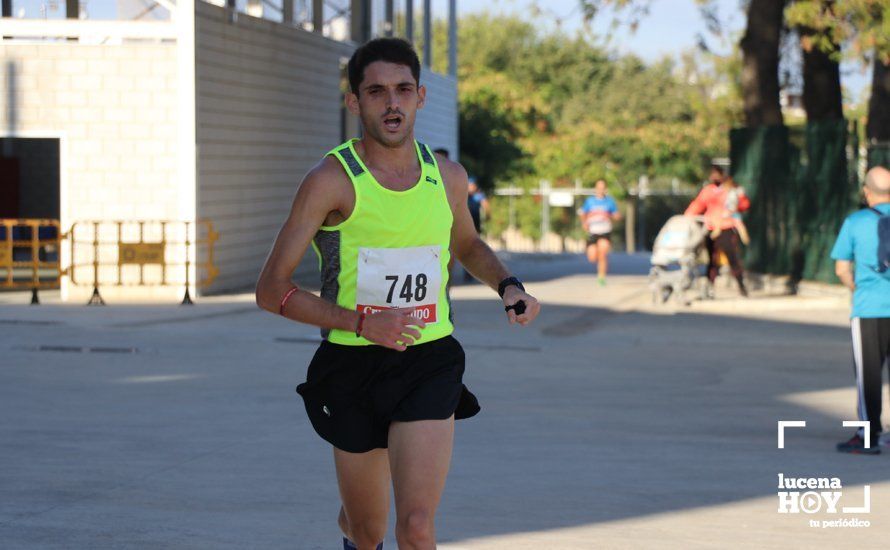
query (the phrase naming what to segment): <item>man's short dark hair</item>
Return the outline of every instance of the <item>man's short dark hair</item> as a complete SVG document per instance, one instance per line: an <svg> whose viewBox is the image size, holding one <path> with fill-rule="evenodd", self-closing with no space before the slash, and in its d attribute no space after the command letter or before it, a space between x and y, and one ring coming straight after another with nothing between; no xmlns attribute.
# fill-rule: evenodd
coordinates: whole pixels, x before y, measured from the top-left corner
<svg viewBox="0 0 890 550"><path fill-rule="evenodd" d="M436 148L433 152L441 155L447 159L449 158L449 152L447 149L443 148Z"/></svg>
<svg viewBox="0 0 890 550"><path fill-rule="evenodd" d="M355 51L349 61L347 71L351 91L358 96L360 85L364 78L364 72L367 66L376 61L383 61L408 66L417 84L419 85L420 73L420 64L418 56L410 43L403 39L386 37L370 40Z"/></svg>

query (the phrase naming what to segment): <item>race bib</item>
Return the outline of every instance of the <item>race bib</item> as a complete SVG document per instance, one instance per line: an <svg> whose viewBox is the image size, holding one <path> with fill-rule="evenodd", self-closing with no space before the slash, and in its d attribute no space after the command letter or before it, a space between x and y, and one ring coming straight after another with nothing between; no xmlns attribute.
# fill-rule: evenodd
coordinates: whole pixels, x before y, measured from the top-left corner
<svg viewBox="0 0 890 550"><path fill-rule="evenodd" d="M612 221L608 218L596 218L588 220L588 232L591 234L602 234L609 233L612 229Z"/></svg>
<svg viewBox="0 0 890 550"><path fill-rule="evenodd" d="M359 248L356 299L356 308L359 312L372 313L387 309L403 309L428 324L437 322L437 305L441 282L441 245L403 248Z"/></svg>

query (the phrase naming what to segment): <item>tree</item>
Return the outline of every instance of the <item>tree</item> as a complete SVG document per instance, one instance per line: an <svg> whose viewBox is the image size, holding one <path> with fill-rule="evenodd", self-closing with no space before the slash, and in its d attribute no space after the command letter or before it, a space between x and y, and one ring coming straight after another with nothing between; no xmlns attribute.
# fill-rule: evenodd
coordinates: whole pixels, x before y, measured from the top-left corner
<svg viewBox="0 0 890 550"><path fill-rule="evenodd" d="M803 61L803 102L808 121L812 121L843 118L843 105L841 89L839 60L841 51L839 45L831 34L822 29L812 27L808 23L808 18L804 18L795 26L794 10L800 7L802 3L793 3L786 11L788 20L798 34ZM836 0L803 0L803 3L809 4L808 8L829 12L834 10Z"/></svg>
<svg viewBox="0 0 890 550"><path fill-rule="evenodd" d="M517 114L509 98L498 93L498 89L511 83L502 76L492 75L486 78L473 80L461 85L459 123L459 141L461 149L461 161L470 175L476 177L479 185L486 190L492 190L497 179L505 180L521 171L521 159L526 155L520 144L522 136L516 120Z"/></svg>
<svg viewBox="0 0 890 550"><path fill-rule="evenodd" d="M839 51L839 47L835 44L833 50L825 51L807 45L807 39L811 34L811 30L807 28L801 28L801 35L803 58L803 104L809 121L843 118L843 106L839 63L833 52Z"/></svg>
<svg viewBox="0 0 890 550"><path fill-rule="evenodd" d="M826 3L821 0L798 0L786 10L790 23L808 26L818 32L819 39L814 41L814 48L832 54L832 44L843 44L851 57L857 57L865 63L873 65L873 75L866 130L866 137L872 142L890 142L890 75L890 7L888 0L838 0Z"/></svg>
<svg viewBox="0 0 890 550"><path fill-rule="evenodd" d="M783 121L779 98L779 52L785 0L749 0L747 7L747 29L740 43L743 54L741 81L743 91L745 122L747 126L781 125ZM630 23L632 27L648 13L648 8L652 0L579 0L585 18L590 19L596 16L603 7L610 6L618 10L625 10L631 13ZM714 31L719 30L719 23L716 19L713 0L696 0L708 25ZM814 69L821 66L813 65Z"/></svg>
<svg viewBox="0 0 890 550"><path fill-rule="evenodd" d="M831 49L830 41L848 46L849 55L858 58L867 63L876 55L886 64L890 61L890 3L886 0L837 0L829 2L822 0L797 0L787 8L787 18L791 24L808 26L822 33L822 38L814 45L826 51Z"/></svg>
<svg viewBox="0 0 890 550"><path fill-rule="evenodd" d="M461 44L459 91L461 119L461 157L486 185L496 182L537 184L538 179L548 179L557 184L592 181L603 176L613 183L635 181L641 173L696 182L710 156L725 154L725 133L736 120L730 113L738 108L729 65L715 62L716 57L704 52L692 53L681 64L668 60L648 65L634 56L615 56L582 35L571 37L559 32L541 33L533 24L517 19L478 15L462 17L459 27Z"/></svg>
<svg viewBox="0 0 890 550"><path fill-rule="evenodd" d="M745 122L748 127L782 125L783 121L779 98L779 80L778 76L779 56L779 46L782 28L784 0L750 0L748 5L746 31L740 43L743 54L743 62L741 78L743 90Z"/></svg>
<svg viewBox="0 0 890 550"><path fill-rule="evenodd" d="M890 143L890 64L882 62L876 55L873 62L873 73L871 93L868 110L868 120L866 128L866 138L873 143Z"/></svg>
<svg viewBox="0 0 890 550"><path fill-rule="evenodd" d="M514 17L495 17L483 14L462 16L458 26L460 46L458 77L461 161L487 190L495 186L534 188L545 178L556 187L572 185L577 179L586 185L605 177L616 197L623 198L626 188L644 173L655 181L677 178L682 182L698 182L711 157L727 155L726 132L742 120L738 81L739 55L720 57L705 51L689 51L679 60L667 59L649 64L634 56L609 52L587 32L571 36L561 31L540 31L540 25ZM520 229L529 236L540 230L541 205L519 200L514 202ZM433 62L445 59L446 43L438 38L444 32L435 32ZM506 214L496 202L491 230L507 225ZM576 226L573 215L566 219L566 228Z"/></svg>

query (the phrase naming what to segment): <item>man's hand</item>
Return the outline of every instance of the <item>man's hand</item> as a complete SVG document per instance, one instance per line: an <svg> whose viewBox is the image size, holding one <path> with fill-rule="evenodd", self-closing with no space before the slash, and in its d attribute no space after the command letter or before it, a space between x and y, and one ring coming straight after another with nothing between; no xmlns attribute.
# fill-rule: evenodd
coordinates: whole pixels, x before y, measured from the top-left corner
<svg viewBox="0 0 890 550"><path fill-rule="evenodd" d="M406 311L398 310L384 310L376 313L368 314L365 319L362 327L361 336L376 344L399 351L405 351L408 345L412 344L422 336L418 328L423 328L427 325L421 320L410 315Z"/></svg>
<svg viewBox="0 0 890 550"><path fill-rule="evenodd" d="M521 315L517 315L516 311L512 309L506 312L510 324L518 323L524 326L528 324L535 319L540 311L540 304L534 297L521 290L516 285L511 285L504 290L503 302L505 306L511 306L522 300L525 303L526 309Z"/></svg>

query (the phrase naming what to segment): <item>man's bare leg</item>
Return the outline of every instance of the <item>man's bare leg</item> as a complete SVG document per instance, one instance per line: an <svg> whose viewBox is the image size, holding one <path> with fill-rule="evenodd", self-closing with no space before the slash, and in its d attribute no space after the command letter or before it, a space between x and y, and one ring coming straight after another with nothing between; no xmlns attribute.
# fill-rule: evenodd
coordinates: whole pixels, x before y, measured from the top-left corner
<svg viewBox="0 0 890 550"><path fill-rule="evenodd" d="M357 545L360 550L375 550L378 544L383 541L386 532L389 507L390 481L390 473L387 449L377 449L364 453L350 453L334 448L334 457L342 503L338 522L345 536Z"/></svg>
<svg viewBox="0 0 890 550"><path fill-rule="evenodd" d="M601 237L596 244L598 261L598 277L600 280L604 280L607 274L608 268L608 255L611 249L611 244L609 240Z"/></svg>
<svg viewBox="0 0 890 550"><path fill-rule="evenodd" d="M396 506L396 537L400 550L431 550L435 548L435 516L450 465L454 428L454 416L445 420L428 420L409 422L392 422L389 433L389 456Z"/></svg>
<svg viewBox="0 0 890 550"><path fill-rule="evenodd" d="M596 264L598 257L598 251L597 244L589 244L586 249L586 253L588 261L592 264Z"/></svg>

